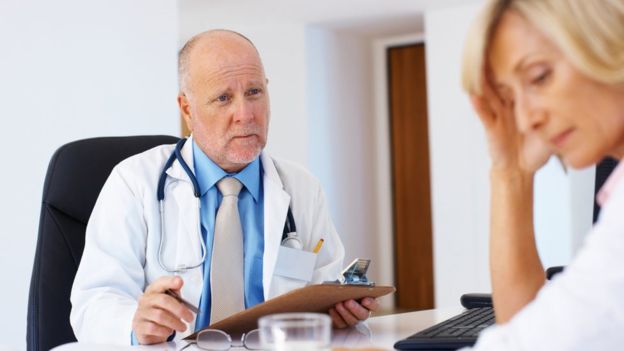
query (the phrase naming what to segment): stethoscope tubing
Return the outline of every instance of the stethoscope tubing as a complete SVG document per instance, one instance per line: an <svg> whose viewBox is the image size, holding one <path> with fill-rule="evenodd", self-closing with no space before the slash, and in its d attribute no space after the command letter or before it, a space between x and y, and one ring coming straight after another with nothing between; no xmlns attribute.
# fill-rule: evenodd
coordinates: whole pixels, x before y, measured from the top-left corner
<svg viewBox="0 0 624 351"><path fill-rule="evenodd" d="M173 152L167 160L159 179L157 191L157 198L159 203L160 221L160 238L158 252L158 262L162 269L170 273L177 274L199 267L204 263L207 256L206 244L201 231L201 225L198 215L196 221L196 231L201 247L201 259L189 265L181 265L173 268L166 265L163 258L163 249L166 245L164 200L165 194L165 186L167 175L166 171L170 168L176 159L180 164L189 178L193 186L193 192L195 199L197 213L200 213L201 206L199 186L196 178L190 168L181 155L181 150L187 139L181 139L176 145Z"/></svg>
<svg viewBox="0 0 624 351"><path fill-rule="evenodd" d="M195 176L181 154L181 150L187 139L179 140L173 151L165 163L158 182L157 191L157 199L159 203L160 221L160 235L158 253L158 262L162 269L170 273L177 274L182 273L188 270L200 267L204 263L207 256L207 251L206 244L201 231L201 224L198 215L196 218L197 235L201 246L202 255L200 260L189 265L181 265L173 268L166 265L163 259L163 248L166 244L165 231L165 212L164 208L165 186L167 175L167 171L173 164L177 160L184 170L193 186L193 191L196 203L196 213L200 214L201 206L199 185ZM296 232L296 226L290 206L289 207L282 237L282 245L301 250L303 246Z"/></svg>

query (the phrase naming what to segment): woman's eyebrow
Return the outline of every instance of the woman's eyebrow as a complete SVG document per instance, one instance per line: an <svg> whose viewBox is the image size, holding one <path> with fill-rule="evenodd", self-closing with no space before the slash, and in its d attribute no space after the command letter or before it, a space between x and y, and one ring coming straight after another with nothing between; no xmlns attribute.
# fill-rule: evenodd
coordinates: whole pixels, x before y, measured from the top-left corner
<svg viewBox="0 0 624 351"><path fill-rule="evenodd" d="M528 63L527 61L540 54L533 52L533 53L529 53L525 55L514 65L513 72L518 73L525 68L525 67Z"/></svg>

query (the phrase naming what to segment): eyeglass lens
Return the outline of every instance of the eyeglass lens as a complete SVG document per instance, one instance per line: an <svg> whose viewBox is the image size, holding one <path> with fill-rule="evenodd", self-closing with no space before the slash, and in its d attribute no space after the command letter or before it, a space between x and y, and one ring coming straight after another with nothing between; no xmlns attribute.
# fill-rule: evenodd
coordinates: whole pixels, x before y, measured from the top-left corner
<svg viewBox="0 0 624 351"><path fill-rule="evenodd" d="M202 349L212 351L224 351L228 350L233 346L243 346L250 350L259 350L261 349L259 337L259 330L257 329L245 334L242 339L242 345L232 345L232 338L226 333L220 330L215 330L209 329L201 332L197 335L197 346Z"/></svg>
<svg viewBox="0 0 624 351"><path fill-rule="evenodd" d="M204 330L197 335L197 346L202 349L206 350L215 351L224 351L229 349L231 345L231 337L227 334L219 330Z"/></svg>
<svg viewBox="0 0 624 351"><path fill-rule="evenodd" d="M245 334L243 339L243 343L246 348L250 350L261 350L262 348L260 342L259 334L259 329L255 329Z"/></svg>

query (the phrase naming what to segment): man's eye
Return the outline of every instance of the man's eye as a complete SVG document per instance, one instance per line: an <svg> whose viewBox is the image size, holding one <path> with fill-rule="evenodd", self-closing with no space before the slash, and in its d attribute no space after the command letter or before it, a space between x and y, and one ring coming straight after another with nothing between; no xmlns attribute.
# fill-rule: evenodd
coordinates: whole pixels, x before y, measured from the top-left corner
<svg viewBox="0 0 624 351"><path fill-rule="evenodd" d="M224 94L219 96L215 99L215 100L219 102L227 102L229 100L229 96Z"/></svg>
<svg viewBox="0 0 624 351"><path fill-rule="evenodd" d="M248 96L260 94L261 93L261 89L257 88L252 88L248 90L247 93Z"/></svg>

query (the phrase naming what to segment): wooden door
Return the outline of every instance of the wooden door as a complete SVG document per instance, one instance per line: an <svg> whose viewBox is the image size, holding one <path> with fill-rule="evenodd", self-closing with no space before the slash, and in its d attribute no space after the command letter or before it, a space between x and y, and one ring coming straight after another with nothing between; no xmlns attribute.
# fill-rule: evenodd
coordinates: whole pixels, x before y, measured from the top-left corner
<svg viewBox="0 0 624 351"><path fill-rule="evenodd" d="M396 308L400 310L416 310L434 308L433 261L430 188L429 146L428 137L425 49L424 43L406 46L389 48L387 52L388 64L392 172L393 188L395 280L397 287Z"/></svg>

